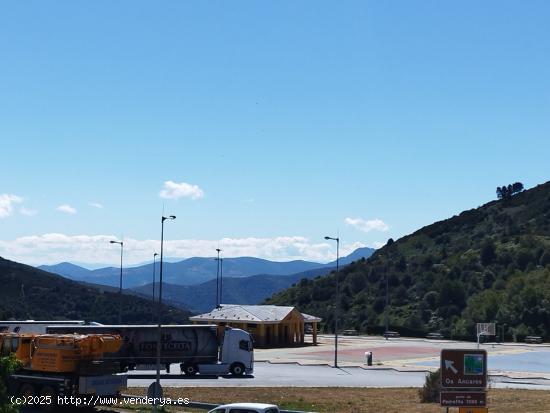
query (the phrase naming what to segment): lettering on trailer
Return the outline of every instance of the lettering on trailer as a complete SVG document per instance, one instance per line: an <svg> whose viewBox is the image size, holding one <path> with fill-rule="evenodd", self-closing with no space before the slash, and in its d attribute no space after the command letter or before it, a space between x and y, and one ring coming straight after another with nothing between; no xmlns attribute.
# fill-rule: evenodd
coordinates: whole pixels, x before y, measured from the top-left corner
<svg viewBox="0 0 550 413"><path fill-rule="evenodd" d="M485 350L462 349L445 349L441 351L441 384L442 388L467 388L484 389L487 385L487 354Z"/></svg>
<svg viewBox="0 0 550 413"><path fill-rule="evenodd" d="M192 346L190 341L173 341L171 342L161 342L161 349L164 351L191 351ZM151 351L156 350L157 346L157 342L150 341L148 342L141 342L139 345L139 351Z"/></svg>
<svg viewBox="0 0 550 413"><path fill-rule="evenodd" d="M461 407L465 406L470 407L482 407L486 406L486 394L484 391L480 392L463 392L441 391L440 396L440 402L441 406L448 407Z"/></svg>

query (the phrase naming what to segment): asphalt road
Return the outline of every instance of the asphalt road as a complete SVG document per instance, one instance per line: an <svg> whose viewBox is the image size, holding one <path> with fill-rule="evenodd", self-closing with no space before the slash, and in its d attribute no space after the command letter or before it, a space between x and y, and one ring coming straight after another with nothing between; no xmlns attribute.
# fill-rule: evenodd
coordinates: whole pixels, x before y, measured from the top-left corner
<svg viewBox="0 0 550 413"><path fill-rule="evenodd" d="M243 378L202 378L198 375L196 379L181 378L178 366L173 364L170 374L162 374L161 385L168 387L376 387L380 388L389 387L421 387L425 381L426 371L399 371L389 368L380 368L366 369L358 367L347 367L335 368L325 365L300 365L292 363L273 364L265 362L256 362L254 376ZM490 375L491 386L497 388L522 388L527 389L550 390L550 379L536 375L514 376L510 377L502 374ZM131 373L128 382L129 387L148 387L154 380L154 371L136 371ZM148 378L131 379L131 375L148 375Z"/></svg>
<svg viewBox="0 0 550 413"><path fill-rule="evenodd" d="M423 385L426 372L418 372L404 373L391 370L366 370L358 367L342 368L335 368L327 366L302 366L294 364L272 364L261 362L255 364L254 378L235 378L201 379L192 380L186 379L178 379L179 371L176 365L170 370L174 372L167 376L174 376L174 378L168 378L164 375L161 381L162 386L177 387L318 387L418 387ZM128 385L132 387L147 387L154 379L132 379L130 374ZM142 370L136 374L144 374Z"/></svg>

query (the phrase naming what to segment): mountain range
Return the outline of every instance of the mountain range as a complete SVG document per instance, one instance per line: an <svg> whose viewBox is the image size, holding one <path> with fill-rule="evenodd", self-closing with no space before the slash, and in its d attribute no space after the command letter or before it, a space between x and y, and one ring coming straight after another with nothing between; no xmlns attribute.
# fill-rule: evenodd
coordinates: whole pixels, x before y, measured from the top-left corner
<svg viewBox="0 0 550 413"><path fill-rule="evenodd" d="M262 274L246 277L223 277L221 303L259 304L276 293L289 287L304 278L309 279L329 274L335 267L325 267L289 275L276 275ZM215 306L216 296L216 279L204 283L188 286L163 283L163 299L174 306L199 313L210 311ZM143 297L152 298L152 283L131 289L129 293L134 292ZM155 290L158 295L158 283L156 283Z"/></svg>
<svg viewBox="0 0 550 413"><path fill-rule="evenodd" d="M314 262L299 260L284 262L279 262L250 257L223 258L223 278L230 278L247 277L260 274L267 274L279 276L285 276L320 268L330 268L335 266L335 262L324 264ZM163 281L169 284L187 286L200 284L216 278L217 262L212 258L195 257L175 262L163 262ZM119 287L120 267L108 267L91 270L66 262L54 265L42 265L37 268L77 281L83 281L91 283ZM152 283L153 269L153 264L150 263L135 267L123 267L123 288L133 288ZM359 248L347 256L340 259L340 264L345 265L360 258L370 256L375 250L370 248ZM158 263L157 261L156 275L158 278Z"/></svg>

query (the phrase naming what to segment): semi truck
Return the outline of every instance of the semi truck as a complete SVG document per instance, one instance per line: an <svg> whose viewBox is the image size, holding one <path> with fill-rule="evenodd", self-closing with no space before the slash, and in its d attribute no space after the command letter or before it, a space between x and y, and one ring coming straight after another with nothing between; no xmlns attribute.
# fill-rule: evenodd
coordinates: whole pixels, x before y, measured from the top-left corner
<svg viewBox="0 0 550 413"><path fill-rule="evenodd" d="M15 404L33 405L44 410L53 411L61 398L73 407L84 404L93 405L102 403L98 398L104 396L118 397L121 389L127 387L127 376L118 374L119 367L115 361L105 360L104 354L118 351L122 344L120 336L104 334L85 335L69 334L0 333L0 355L4 357L14 354L19 364L18 369L7 378L6 384L10 395L16 398Z"/></svg>
<svg viewBox="0 0 550 413"><path fill-rule="evenodd" d="M254 362L253 349L253 341L250 334L244 330L226 327L218 339L217 327L210 325L163 325L161 329L161 363L169 373L171 363L180 364L180 371L187 376L193 376L197 374L222 376L230 374L234 376L252 375ZM105 354L105 358L115 361L119 364L122 372L146 366L151 367L156 364L157 356L158 326L150 325L127 325L57 326L53 325L47 327L47 333L110 334L120 335L122 339L122 346L117 352Z"/></svg>

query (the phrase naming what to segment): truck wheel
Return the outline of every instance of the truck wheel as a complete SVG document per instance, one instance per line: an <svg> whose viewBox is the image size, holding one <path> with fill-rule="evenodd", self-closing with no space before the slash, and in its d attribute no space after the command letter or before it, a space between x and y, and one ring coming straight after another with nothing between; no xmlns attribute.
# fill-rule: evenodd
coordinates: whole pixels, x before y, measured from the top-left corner
<svg viewBox="0 0 550 413"><path fill-rule="evenodd" d="M194 364L185 364L183 367L183 371L185 375L189 376L193 376L197 374L198 372L198 367Z"/></svg>
<svg viewBox="0 0 550 413"><path fill-rule="evenodd" d="M40 396L44 398L45 402L41 406L41 410L48 412L54 412L56 407L57 401L57 392L53 387L49 386L43 386L40 392ZM49 399L50 403L46 403Z"/></svg>
<svg viewBox="0 0 550 413"><path fill-rule="evenodd" d="M33 385L29 383L26 383L22 384L19 390L19 395L25 398L31 398L35 396L35 389Z"/></svg>
<svg viewBox="0 0 550 413"><path fill-rule="evenodd" d="M231 365L230 370L233 376L241 376L244 374L245 370L245 368L243 364L241 363L235 363Z"/></svg>

